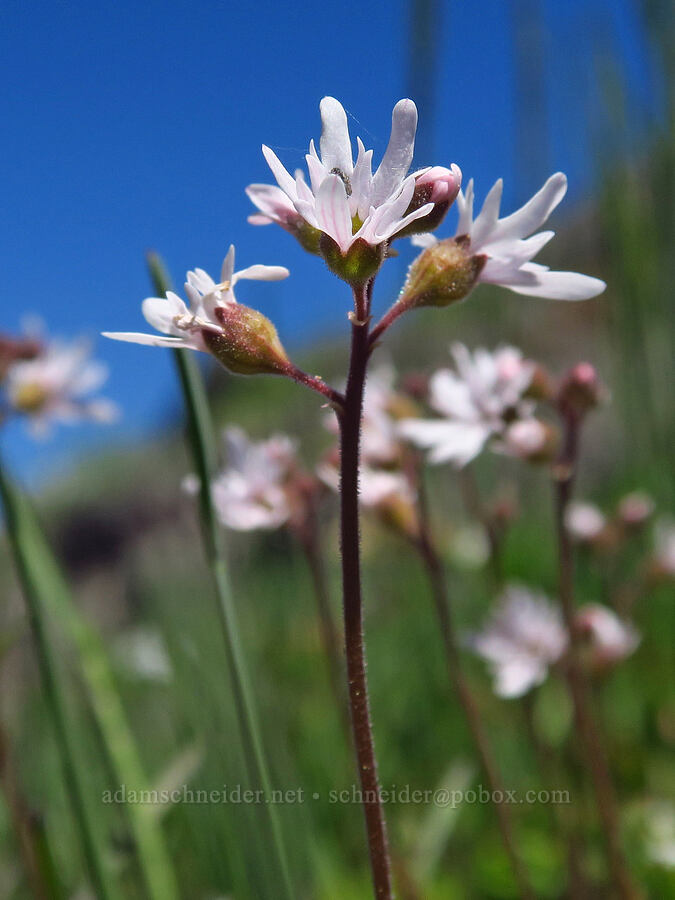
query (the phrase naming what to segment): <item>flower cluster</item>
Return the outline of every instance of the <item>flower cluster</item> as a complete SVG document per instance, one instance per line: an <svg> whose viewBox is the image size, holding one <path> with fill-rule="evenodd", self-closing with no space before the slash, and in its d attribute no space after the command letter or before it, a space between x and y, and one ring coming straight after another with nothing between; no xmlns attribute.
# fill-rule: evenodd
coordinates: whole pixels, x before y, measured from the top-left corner
<svg viewBox="0 0 675 900"><path fill-rule="evenodd" d="M432 376L429 383L429 406L439 417L435 419L406 419L399 424L400 434L418 446L429 450L429 461L433 463L451 462L458 467L464 466L478 455L489 440L498 437L502 439L502 448L517 455L534 456L545 448L549 438L549 429L532 417L535 404L525 396L535 373L535 364L524 359L520 351L512 347L503 347L493 352L480 348L471 353L463 344L455 343L451 348L456 370L441 369Z"/></svg>
<svg viewBox="0 0 675 900"><path fill-rule="evenodd" d="M568 648L569 638L558 608L544 595L519 585L511 585L506 588L485 627L468 638L468 645L488 663L495 680L494 687L495 693L504 698L520 697L545 680L550 667L561 660ZM609 608L595 603L579 608L576 617L576 626L588 639L588 663L595 670L603 669L628 657L639 645L639 636L631 624L623 621Z"/></svg>

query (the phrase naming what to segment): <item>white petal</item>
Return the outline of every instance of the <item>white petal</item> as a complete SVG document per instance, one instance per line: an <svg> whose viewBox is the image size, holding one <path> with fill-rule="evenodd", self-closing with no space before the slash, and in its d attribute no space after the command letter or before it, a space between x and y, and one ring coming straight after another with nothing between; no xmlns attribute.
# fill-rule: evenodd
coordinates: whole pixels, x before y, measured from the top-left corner
<svg viewBox="0 0 675 900"><path fill-rule="evenodd" d="M205 294L213 291L216 285L211 276L202 269L198 268L193 271L188 271L187 276L187 283L194 288L201 294Z"/></svg>
<svg viewBox="0 0 675 900"><path fill-rule="evenodd" d="M446 416L465 420L475 418L477 413L468 384L449 370L438 370L431 378L429 384L430 405L438 412Z"/></svg>
<svg viewBox="0 0 675 900"><path fill-rule="evenodd" d="M474 253L478 253L485 242L489 241L497 225L503 188L503 179L498 179L487 195L480 213L473 224L470 231L471 243L471 249Z"/></svg>
<svg viewBox="0 0 675 900"><path fill-rule="evenodd" d="M72 395L78 396L95 391L105 382L108 377L109 371L108 367L103 363L96 361L89 361L74 373L70 381L69 389Z"/></svg>
<svg viewBox="0 0 675 900"><path fill-rule="evenodd" d="M411 237L411 245L425 249L426 249L438 243L438 239L432 233L423 233Z"/></svg>
<svg viewBox="0 0 675 900"><path fill-rule="evenodd" d="M174 323L174 317L188 315L188 310L183 300L170 290L165 298L149 297L142 302L142 312L148 323L162 333L175 335L176 331Z"/></svg>
<svg viewBox="0 0 675 900"><path fill-rule="evenodd" d="M507 663L495 667L495 693L504 698L515 698L523 695L531 688L541 683L547 675L547 667L538 660L526 655L512 659Z"/></svg>
<svg viewBox="0 0 675 900"><path fill-rule="evenodd" d="M322 182L329 173L330 175L330 169L326 168L317 156L313 141L310 144L310 153L305 156L310 178L310 182L313 193L316 194Z"/></svg>
<svg viewBox="0 0 675 900"><path fill-rule="evenodd" d="M344 183L336 174L325 179L321 186L316 199L316 217L320 229L330 235L337 243L342 251L346 252L352 242L352 224L347 196Z"/></svg>
<svg viewBox="0 0 675 900"><path fill-rule="evenodd" d="M165 337L157 335L152 335L140 333L119 333L103 332L102 336L115 340L136 343L149 346L174 347L189 347L192 349L198 349L188 344L185 339L176 337Z"/></svg>
<svg viewBox="0 0 675 900"><path fill-rule="evenodd" d="M234 274L232 281L233 285L242 279L268 281L278 281L286 278L291 274L287 268L280 266L273 266L258 264L249 267Z"/></svg>
<svg viewBox="0 0 675 900"><path fill-rule="evenodd" d="M393 110L391 135L387 149L379 167L373 178L371 204L377 206L386 200L397 188L406 176L411 164L414 151L415 135L417 124L417 110L413 100L403 99L398 102Z"/></svg>
<svg viewBox="0 0 675 900"><path fill-rule="evenodd" d="M531 273L534 277L532 285L523 285L505 284L505 286L520 294L558 300L564 300L577 301L589 299L602 293L606 287L605 282L596 278L573 272L565 272L551 271L534 263L528 263L519 270Z"/></svg>
<svg viewBox="0 0 675 900"><path fill-rule="evenodd" d="M470 234L473 220L474 184L473 179L469 179L465 194L461 189L457 194L456 202L459 212L459 219L455 236L465 235Z"/></svg>
<svg viewBox="0 0 675 900"><path fill-rule="evenodd" d="M264 215L278 221L282 221L285 213L295 214L295 208L288 196L277 185L253 184L246 187L246 193L250 199ZM268 224L267 219L265 222L257 221L252 224ZM250 222L252 217L248 217Z"/></svg>
<svg viewBox="0 0 675 900"><path fill-rule="evenodd" d="M350 208L353 216L358 214L362 220L366 217L370 203L372 176L372 150L366 150L361 140L357 137L358 154L356 164L351 179L351 185Z"/></svg>
<svg viewBox="0 0 675 900"><path fill-rule="evenodd" d="M498 239L513 238L523 238L532 233L544 223L563 198L567 189L567 178L563 173L559 172L550 177L541 189L521 208L509 216L500 221L498 229Z"/></svg>
<svg viewBox="0 0 675 900"><path fill-rule="evenodd" d="M272 172L280 187L288 196L293 202L297 197L295 182L294 178L289 173L272 150L263 144L262 151L264 156Z"/></svg>
<svg viewBox="0 0 675 900"><path fill-rule="evenodd" d="M345 175L350 178L353 170L351 144L346 113L339 101L331 97L324 97L320 104L320 111L322 123L322 132L320 140L321 158L323 165L328 171L338 169Z"/></svg>
<svg viewBox="0 0 675 900"><path fill-rule="evenodd" d="M431 449L428 462L439 464L451 460L459 466L466 464L479 453L492 430L489 426L482 423L470 423L410 419L399 422L399 433L418 446Z"/></svg>
<svg viewBox="0 0 675 900"><path fill-rule="evenodd" d="M235 256L235 248L233 244L231 244L222 265L221 272L221 283L233 283ZM215 284L213 286L215 289Z"/></svg>

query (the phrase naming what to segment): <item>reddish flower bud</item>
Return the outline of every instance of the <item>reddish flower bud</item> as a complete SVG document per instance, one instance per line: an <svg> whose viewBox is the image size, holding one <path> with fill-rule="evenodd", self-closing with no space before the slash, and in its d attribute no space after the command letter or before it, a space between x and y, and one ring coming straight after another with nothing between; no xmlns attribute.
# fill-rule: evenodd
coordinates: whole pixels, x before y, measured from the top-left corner
<svg viewBox="0 0 675 900"><path fill-rule="evenodd" d="M589 411L599 405L605 394L595 367L589 363L584 362L576 365L564 376L558 388L557 405L563 415L572 415L576 417L582 417Z"/></svg>
<svg viewBox="0 0 675 900"><path fill-rule="evenodd" d="M207 348L225 368L234 373L247 375L256 374L287 374L290 364L273 323L261 313L238 303L228 303L215 309L215 317L224 329L222 333L206 329L202 329L202 336Z"/></svg>
<svg viewBox="0 0 675 900"><path fill-rule="evenodd" d="M461 171L454 163L450 169L439 166L433 167L424 172L416 178L414 194L406 211L406 215L429 203L433 203L434 207L427 215L415 220L402 230L396 233L395 238L398 238L433 231L441 224L458 193L461 185Z"/></svg>

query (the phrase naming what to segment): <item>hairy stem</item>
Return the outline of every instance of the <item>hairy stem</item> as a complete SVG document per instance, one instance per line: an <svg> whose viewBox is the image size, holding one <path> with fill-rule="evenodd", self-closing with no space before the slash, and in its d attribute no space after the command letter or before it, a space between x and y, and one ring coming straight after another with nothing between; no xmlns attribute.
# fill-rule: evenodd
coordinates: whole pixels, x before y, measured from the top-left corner
<svg viewBox="0 0 675 900"><path fill-rule="evenodd" d="M480 763L489 786L503 843L510 862L520 897L524 900L535 900L523 863L517 851L513 825L508 805L495 799L507 795L475 702L462 668L457 637L442 563L432 539L422 483L419 484L419 509L420 531L416 546L425 567L429 580L444 646L447 664L451 681L463 711L479 757Z"/></svg>
<svg viewBox="0 0 675 900"><path fill-rule="evenodd" d="M341 509L341 546L343 589L343 603L348 690L352 727L367 833L375 898L392 899L391 873L385 821L381 801L368 698L364 641L361 582L358 486L359 482L359 449L363 396L369 352L368 333L368 289L355 289L355 314L352 320L351 354L344 409L340 417L340 487Z"/></svg>
<svg viewBox="0 0 675 900"><path fill-rule="evenodd" d="M599 814L603 827L611 876L618 897L622 900L636 900L640 895L633 883L626 862L621 844L620 826L616 796L602 739L593 711L589 684L581 661L578 630L575 625L574 564L572 541L565 523L566 513L572 494L574 476L578 458L580 421L576 414L565 416L565 430L561 452L553 471L553 485L555 501L555 519L558 553L559 598L570 641L565 667L565 674L574 709L575 720L592 782Z"/></svg>

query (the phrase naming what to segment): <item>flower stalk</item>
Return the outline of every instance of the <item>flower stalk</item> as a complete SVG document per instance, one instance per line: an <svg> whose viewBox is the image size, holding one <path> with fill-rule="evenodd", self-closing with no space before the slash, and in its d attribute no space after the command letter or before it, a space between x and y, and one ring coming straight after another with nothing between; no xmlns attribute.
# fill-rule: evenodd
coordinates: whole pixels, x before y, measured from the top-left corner
<svg viewBox="0 0 675 900"><path fill-rule="evenodd" d="M464 674L460 659L459 648L442 561L434 544L429 523L426 500L420 478L418 488L419 536L415 544L428 577L442 637L450 679L462 709L492 796L507 797L504 785L481 721L480 714ZM517 849L512 818L507 804L493 801L502 841L509 860L520 897L524 900L534 900L534 895L523 863Z"/></svg>
<svg viewBox="0 0 675 900"><path fill-rule="evenodd" d="M379 900L392 900L391 870L385 820L381 802L368 696L363 628L358 492L359 480L359 450L363 397L369 353L368 341L370 285L354 287L355 312L351 319L351 352L344 408L339 417L340 431L340 517L344 624L349 703L360 785L362 793L375 898Z"/></svg>
<svg viewBox="0 0 675 900"><path fill-rule="evenodd" d="M574 560L572 539L566 524L566 515L572 496L574 478L579 455L579 441L584 412L569 406L561 406L564 428L562 448L552 474L558 559L559 596L564 620L569 634L569 647L564 671L574 710L574 714L595 795L598 811L603 827L611 878L618 897L622 900L637 900L641 896L633 883L622 848L617 800L606 754L593 711L591 693L582 662L579 630L575 621L576 612L574 592Z"/></svg>

